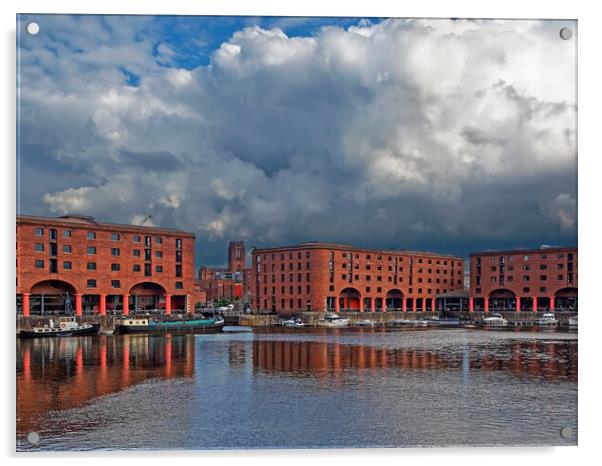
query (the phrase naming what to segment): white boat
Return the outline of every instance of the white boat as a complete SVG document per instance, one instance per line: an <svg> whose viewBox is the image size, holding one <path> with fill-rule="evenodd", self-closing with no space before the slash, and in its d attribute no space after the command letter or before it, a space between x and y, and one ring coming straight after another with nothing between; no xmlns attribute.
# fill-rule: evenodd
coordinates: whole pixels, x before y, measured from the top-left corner
<svg viewBox="0 0 602 466"><path fill-rule="evenodd" d="M281 325L285 327L292 328L297 328L304 327L304 324L300 317L295 317L293 318L281 321Z"/></svg>
<svg viewBox="0 0 602 466"><path fill-rule="evenodd" d="M325 314L324 319L319 321L318 324L321 327L346 327L350 325L351 321L349 318L342 318L335 314Z"/></svg>
<svg viewBox="0 0 602 466"><path fill-rule="evenodd" d="M575 316L569 317L568 322L570 327L578 327L578 317L576 314Z"/></svg>
<svg viewBox="0 0 602 466"><path fill-rule="evenodd" d="M21 330L19 334L20 338L45 337L61 337L68 336L91 335L97 335L101 324L78 323L75 317L61 317L59 320L59 326L55 327L53 319L49 321L49 325L42 327L34 327L30 330Z"/></svg>
<svg viewBox="0 0 602 466"><path fill-rule="evenodd" d="M396 320L392 320L387 323L388 326L427 326L429 322L427 321L429 320L419 319L414 320L408 319L394 319Z"/></svg>
<svg viewBox="0 0 602 466"><path fill-rule="evenodd" d="M540 325L556 325L559 321L556 319L554 314L549 312L547 312L542 315L542 317L537 320L537 324Z"/></svg>
<svg viewBox="0 0 602 466"><path fill-rule="evenodd" d="M375 322L371 320L367 319L361 319L355 322L355 324L356 326L361 327L373 327L375 324Z"/></svg>
<svg viewBox="0 0 602 466"><path fill-rule="evenodd" d="M492 315L485 317L481 322L482 325L490 327L504 327L509 325L509 322L500 314L492 314Z"/></svg>

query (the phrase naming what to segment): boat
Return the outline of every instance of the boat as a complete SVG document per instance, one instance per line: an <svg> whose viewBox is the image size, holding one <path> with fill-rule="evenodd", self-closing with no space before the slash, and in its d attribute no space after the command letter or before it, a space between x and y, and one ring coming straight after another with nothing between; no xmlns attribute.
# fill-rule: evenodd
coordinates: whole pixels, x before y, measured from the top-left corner
<svg viewBox="0 0 602 466"><path fill-rule="evenodd" d="M325 314L323 320L318 321L318 326L323 327L328 327L332 328L345 327L349 326L351 322L349 318L342 318L335 314Z"/></svg>
<svg viewBox="0 0 602 466"><path fill-rule="evenodd" d="M290 319L284 320L282 320L280 324L285 327L292 328L297 328L304 327L304 323L301 318L296 316Z"/></svg>
<svg viewBox="0 0 602 466"><path fill-rule="evenodd" d="M389 326L426 326L428 325L428 321L424 319L418 319L414 320L408 319L397 319L387 322L388 327Z"/></svg>
<svg viewBox="0 0 602 466"><path fill-rule="evenodd" d="M101 324L79 323L77 322L75 317L62 317L58 319L60 324L56 327L53 320L50 320L48 325L41 327L34 327L30 330L21 330L19 334L20 338L47 337L63 337L89 335L97 335Z"/></svg>
<svg viewBox="0 0 602 466"><path fill-rule="evenodd" d="M442 318L438 316L434 316L429 318L424 319L426 322L427 326L460 326L460 319L454 318Z"/></svg>
<svg viewBox="0 0 602 466"><path fill-rule="evenodd" d="M537 324L540 325L556 325L558 322L557 318L556 320L554 313L546 312L537 320Z"/></svg>
<svg viewBox="0 0 602 466"><path fill-rule="evenodd" d="M203 318L180 320L157 321L149 317L144 316L142 317L124 317L116 322L115 333L120 334L143 333L191 333L196 334L217 333L223 330L224 324L224 319L220 316L215 316L211 318Z"/></svg>
<svg viewBox="0 0 602 466"><path fill-rule="evenodd" d="M481 325L488 327L505 327L509 325L509 323L501 314L497 313L486 317L481 320Z"/></svg>
<svg viewBox="0 0 602 466"><path fill-rule="evenodd" d="M355 324L356 326L361 327L371 327L375 326L375 322L371 320L367 319L361 319L355 322Z"/></svg>
<svg viewBox="0 0 602 466"><path fill-rule="evenodd" d="M569 317L568 322L569 326L572 327L578 327L578 317L576 314L575 316Z"/></svg>

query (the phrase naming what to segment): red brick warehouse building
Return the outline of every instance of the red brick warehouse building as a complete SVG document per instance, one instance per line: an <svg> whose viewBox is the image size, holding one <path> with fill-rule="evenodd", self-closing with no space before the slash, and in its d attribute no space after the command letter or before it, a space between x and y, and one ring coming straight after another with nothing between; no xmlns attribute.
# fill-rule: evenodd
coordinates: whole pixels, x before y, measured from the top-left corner
<svg viewBox="0 0 602 466"><path fill-rule="evenodd" d="M470 290L469 309L488 312L492 310L537 311L558 310L576 310L578 282L577 265L577 247L546 247L538 249L475 252L470 254Z"/></svg>
<svg viewBox="0 0 602 466"><path fill-rule="evenodd" d="M255 249L252 254L253 260L253 306L254 310L287 313L304 311L347 310L376 312L389 310L420 311L434 310L436 295L463 289L464 259L460 257L419 252L376 250L358 248L348 245L315 242L301 244L296 246Z"/></svg>
<svg viewBox="0 0 602 466"><path fill-rule="evenodd" d="M75 311L75 315L90 314L125 313L138 310L162 309L168 314L175 310L192 311L195 298L194 279L194 234L172 229L96 222L93 217L67 215L57 218L17 216L17 309L23 316L52 312Z"/></svg>

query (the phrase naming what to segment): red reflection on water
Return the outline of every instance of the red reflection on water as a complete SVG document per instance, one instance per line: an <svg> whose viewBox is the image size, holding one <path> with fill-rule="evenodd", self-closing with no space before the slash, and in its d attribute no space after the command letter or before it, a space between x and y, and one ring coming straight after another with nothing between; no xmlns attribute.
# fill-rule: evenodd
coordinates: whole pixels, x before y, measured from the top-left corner
<svg viewBox="0 0 602 466"><path fill-rule="evenodd" d="M501 370L509 371L516 375L528 375L547 379L564 378L573 381L577 381L577 346L569 343L561 345L542 342L513 342L501 351L499 347L472 348L468 353L429 350L378 348L371 346L305 341L283 341L255 340L253 344L253 366L260 370L296 373L310 371L337 376L345 369L378 369L389 368L432 370L463 368L492 371Z"/></svg>
<svg viewBox="0 0 602 466"><path fill-rule="evenodd" d="M119 391L150 378L161 378L192 377L194 373L194 339L183 336L166 339L162 336L133 335L117 337L89 337L19 340L17 344L17 433L33 431L40 417L49 411L74 408L82 405L94 398Z"/></svg>

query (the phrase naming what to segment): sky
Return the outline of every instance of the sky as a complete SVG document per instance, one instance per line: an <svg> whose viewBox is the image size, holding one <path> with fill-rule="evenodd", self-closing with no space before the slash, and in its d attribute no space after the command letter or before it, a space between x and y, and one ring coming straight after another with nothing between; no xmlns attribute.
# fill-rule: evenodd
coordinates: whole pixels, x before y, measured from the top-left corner
<svg viewBox="0 0 602 466"><path fill-rule="evenodd" d="M577 244L576 23L571 21L511 21L424 19L23 15L17 17L18 46L17 211L22 214L55 216L71 213L90 215L101 221L138 224L148 213L154 226L177 228L196 233L196 265L225 265L229 240L245 240L248 249L313 241L330 241L370 248L424 250L464 256L479 250ZM25 25L32 21L41 25L36 36L25 33ZM574 38L563 41L558 34L562 27L571 27Z"/></svg>

